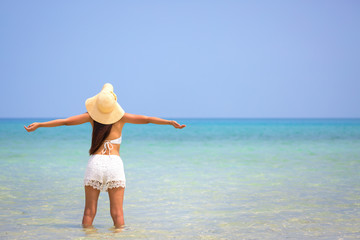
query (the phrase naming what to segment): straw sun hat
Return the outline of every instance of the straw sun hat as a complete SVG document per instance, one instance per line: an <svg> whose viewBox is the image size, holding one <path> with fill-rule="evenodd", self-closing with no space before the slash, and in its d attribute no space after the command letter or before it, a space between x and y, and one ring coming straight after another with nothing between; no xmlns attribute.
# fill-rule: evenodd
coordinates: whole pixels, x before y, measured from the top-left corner
<svg viewBox="0 0 360 240"><path fill-rule="evenodd" d="M105 124L112 124L116 122L122 118L125 113L121 106L117 102L117 96L113 91L113 87L110 83L106 83L98 94L93 97L87 99L85 103L88 112L92 119L100 123Z"/></svg>

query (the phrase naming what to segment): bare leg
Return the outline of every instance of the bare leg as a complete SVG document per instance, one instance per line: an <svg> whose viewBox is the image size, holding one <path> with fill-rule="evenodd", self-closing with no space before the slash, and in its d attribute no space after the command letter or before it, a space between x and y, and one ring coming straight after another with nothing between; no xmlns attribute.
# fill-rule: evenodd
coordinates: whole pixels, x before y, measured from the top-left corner
<svg viewBox="0 0 360 240"><path fill-rule="evenodd" d="M99 198L100 191L90 186L85 186L85 206L83 218L82 223L83 227L88 228L88 227L92 227L92 224L96 214L97 208L98 196Z"/></svg>
<svg viewBox="0 0 360 240"><path fill-rule="evenodd" d="M125 188L117 187L119 188L116 188L108 189L108 191L110 202L110 210L111 216L113 220L115 228L121 228L125 223L124 224L123 207L123 201Z"/></svg>

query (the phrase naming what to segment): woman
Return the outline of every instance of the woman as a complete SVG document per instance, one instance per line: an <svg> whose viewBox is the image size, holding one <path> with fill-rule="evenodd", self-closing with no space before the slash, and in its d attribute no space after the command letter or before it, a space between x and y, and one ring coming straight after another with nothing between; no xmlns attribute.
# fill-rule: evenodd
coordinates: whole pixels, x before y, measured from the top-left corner
<svg viewBox="0 0 360 240"><path fill-rule="evenodd" d="M123 207L123 200L126 180L124 172L123 163L119 153L121 141L122 129L125 123L142 124L150 123L164 125L171 125L182 130L186 125L181 125L174 121L154 117L150 117L126 113L117 102L117 98L113 90L113 85L106 83L100 93L86 100L85 104L88 112L80 115L70 117L66 119L60 119L39 123L33 123L24 128L30 133L40 127L55 127L65 125L78 125L89 122L91 123L93 128L92 135L92 143L89 151L90 157L87 167L84 180L85 192L85 208L82 223L84 227L91 227L96 214L97 207L97 203L100 191L108 191L110 202L110 212L116 229L124 226Z"/></svg>

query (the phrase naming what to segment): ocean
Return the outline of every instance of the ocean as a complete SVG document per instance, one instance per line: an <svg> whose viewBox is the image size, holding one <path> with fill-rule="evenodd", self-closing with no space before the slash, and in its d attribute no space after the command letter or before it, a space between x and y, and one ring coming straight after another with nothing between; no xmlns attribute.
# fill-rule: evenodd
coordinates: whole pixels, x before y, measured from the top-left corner
<svg viewBox="0 0 360 240"><path fill-rule="evenodd" d="M188 126L181 130L169 126L149 125L128 125L124 127L120 154L124 163L127 182L124 201L125 228L120 232L114 230L109 210L109 200L106 192L100 194L98 209L93 230L84 230L81 226L84 202L83 180L91 138L91 124L50 128L41 128L32 133L27 133L22 127L36 121L44 121L49 119L0 119L0 239L198 239L360 239L360 119L175 119Z"/></svg>

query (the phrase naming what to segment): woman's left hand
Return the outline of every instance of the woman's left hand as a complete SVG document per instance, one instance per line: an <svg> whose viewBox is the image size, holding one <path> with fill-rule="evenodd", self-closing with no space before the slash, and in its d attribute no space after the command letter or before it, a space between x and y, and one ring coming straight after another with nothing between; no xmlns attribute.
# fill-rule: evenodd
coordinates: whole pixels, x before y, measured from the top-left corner
<svg viewBox="0 0 360 240"><path fill-rule="evenodd" d="M39 126L40 124L36 122L31 124L27 127L25 125L24 128L29 132L35 131Z"/></svg>

